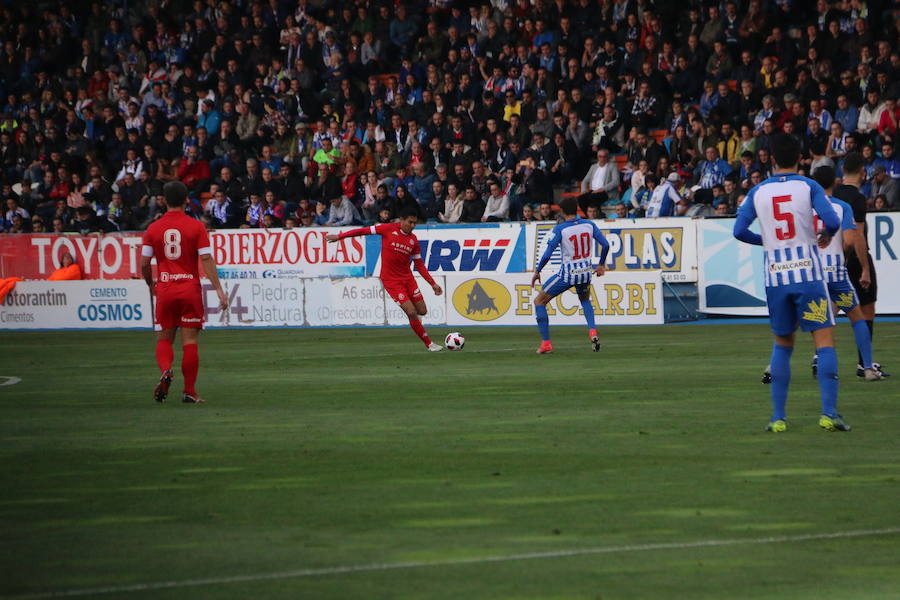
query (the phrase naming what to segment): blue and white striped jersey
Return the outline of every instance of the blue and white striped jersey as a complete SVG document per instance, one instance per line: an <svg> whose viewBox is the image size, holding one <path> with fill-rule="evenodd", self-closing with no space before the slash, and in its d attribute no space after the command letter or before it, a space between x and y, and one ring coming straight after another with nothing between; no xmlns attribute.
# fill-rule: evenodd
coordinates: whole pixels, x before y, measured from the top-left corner
<svg viewBox="0 0 900 600"><path fill-rule="evenodd" d="M601 245L600 262L605 262L609 244L597 226L591 220L576 218L558 224L553 229L547 243L547 247L536 268L538 272L546 265L556 248L560 247L561 257L561 264L559 274L560 279L571 285L589 283L594 266L592 260L595 242Z"/></svg>
<svg viewBox="0 0 900 600"><path fill-rule="evenodd" d="M824 280L813 217L813 211L819 215L828 230L833 232L839 229L840 222L823 188L813 180L791 173L781 173L773 176L751 189L738 211L738 218L735 224L735 238L764 246L765 256L766 286L771 287L814 281ZM757 217L760 221L761 237L748 231L749 224ZM749 241L758 236L759 241Z"/></svg>
<svg viewBox="0 0 900 600"><path fill-rule="evenodd" d="M669 181L664 181L655 188L652 193L646 209L646 217L651 218L673 216L675 213L675 207L682 199L673 185Z"/></svg>
<svg viewBox="0 0 900 600"><path fill-rule="evenodd" d="M822 262L822 266L826 282L830 283L847 280L848 276L845 264L843 231L850 229L857 229L853 219L853 210L845 201L833 197L829 198L841 224L840 229L833 237L829 245L824 249L818 249ZM814 220L816 231L821 231L825 227L817 216Z"/></svg>

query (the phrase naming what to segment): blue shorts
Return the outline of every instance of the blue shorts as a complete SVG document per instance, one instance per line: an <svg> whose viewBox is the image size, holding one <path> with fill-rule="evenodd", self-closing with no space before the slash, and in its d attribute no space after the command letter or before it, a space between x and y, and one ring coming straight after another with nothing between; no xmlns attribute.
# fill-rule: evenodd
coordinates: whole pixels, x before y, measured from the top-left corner
<svg viewBox="0 0 900 600"><path fill-rule="evenodd" d="M549 278L542 286L542 290L550 296L554 297L561 294L572 287L575 287L576 292L580 297L589 293L590 281L585 283L573 284L569 283L565 280L557 273Z"/></svg>
<svg viewBox="0 0 900 600"><path fill-rule="evenodd" d="M850 312L854 308L859 305L859 299L855 289L849 279L841 281L826 283L831 300L838 306L838 311L843 310L845 314Z"/></svg>
<svg viewBox="0 0 900 600"><path fill-rule="evenodd" d="M795 283L781 286L767 287L766 292L770 323L774 335L784 336L794 333L799 326L802 331L809 332L835 326L834 317L826 283L822 280L813 282Z"/></svg>

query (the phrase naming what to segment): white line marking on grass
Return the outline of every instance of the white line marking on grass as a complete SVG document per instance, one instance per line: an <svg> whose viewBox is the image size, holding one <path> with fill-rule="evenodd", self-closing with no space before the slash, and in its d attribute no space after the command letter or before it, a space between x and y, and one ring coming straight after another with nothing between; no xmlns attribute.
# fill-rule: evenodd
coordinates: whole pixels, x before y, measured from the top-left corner
<svg viewBox="0 0 900 600"><path fill-rule="evenodd" d="M511 562L525 560L562 558L592 555L626 553L749 545L777 544L894 535L900 534L900 527L871 530L855 530L816 534L756 538L705 540L690 542L673 542L585 548L431 561L417 561L394 563L377 563L306 569L278 572L142 583L83 589L63 590L5 597L18 600L103 595L203 586L327 576L331 575L415 569L434 567Z"/></svg>
<svg viewBox="0 0 900 600"><path fill-rule="evenodd" d="M472 350L468 349L451 353L455 355L461 353L470 354L493 353L505 353L514 352L533 353L538 343L513 347L480 349ZM398 352L363 354L354 353L354 358L383 358L397 356L409 357L413 354L419 354L419 351L398 351ZM554 344L554 350L586 350L590 348L588 344ZM656 347L646 342L636 342L622 341L609 345L617 347L628 347L639 346ZM667 342L665 347L680 346L696 346L696 342ZM316 355L317 359L346 358L346 354ZM590 355L590 352L582 352L581 354ZM450 351L444 354L451 354Z"/></svg>
<svg viewBox="0 0 900 600"><path fill-rule="evenodd" d="M21 382L21 378L13 376L0 376L0 380L5 380L5 381L0 382L0 387L13 385Z"/></svg>

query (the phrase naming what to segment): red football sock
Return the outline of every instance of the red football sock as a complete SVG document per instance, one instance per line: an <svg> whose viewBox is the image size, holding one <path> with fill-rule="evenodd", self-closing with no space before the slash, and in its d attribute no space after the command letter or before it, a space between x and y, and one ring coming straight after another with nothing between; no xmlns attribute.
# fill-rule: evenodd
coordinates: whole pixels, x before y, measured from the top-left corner
<svg viewBox="0 0 900 600"><path fill-rule="evenodd" d="M174 358L173 344L171 340L158 339L157 341L155 354L157 363L161 372L165 372L171 368Z"/></svg>
<svg viewBox="0 0 900 600"><path fill-rule="evenodd" d="M410 317L409 322L411 327L418 337L423 341L426 346L430 346L431 340L421 322L418 318Z"/></svg>
<svg viewBox="0 0 900 600"><path fill-rule="evenodd" d="M188 344L183 346L182 369L182 374L184 378L184 393L191 395L196 395L195 385L199 368L199 357L197 344Z"/></svg>

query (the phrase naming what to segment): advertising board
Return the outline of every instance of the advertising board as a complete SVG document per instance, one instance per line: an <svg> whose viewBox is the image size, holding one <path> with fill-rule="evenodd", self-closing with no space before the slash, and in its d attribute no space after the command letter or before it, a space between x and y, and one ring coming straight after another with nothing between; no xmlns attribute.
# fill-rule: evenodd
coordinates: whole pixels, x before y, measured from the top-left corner
<svg viewBox="0 0 900 600"><path fill-rule="evenodd" d="M530 274L447 275L447 324L455 326L472 325L535 325L535 318L533 301L539 290L531 287ZM629 273L609 272L601 277L594 277L590 290L592 303L598 324L605 325L632 324L662 324L664 319L661 272L642 271ZM551 324L584 324L583 310L573 289L555 297L547 307Z"/></svg>
<svg viewBox="0 0 900 600"><path fill-rule="evenodd" d="M600 220L594 221L611 245L607 260L607 268L617 272L660 271L667 282L695 282L698 278L697 250L696 245L697 220L682 218L661 218L657 219L640 219ZM533 242L530 246L528 268L533 269L545 250L547 241L555 224L550 222L539 222L528 225L534 229ZM557 250L548 263L552 266L559 266L560 256ZM600 255L596 247L593 255Z"/></svg>
<svg viewBox="0 0 900 600"><path fill-rule="evenodd" d="M144 281L126 280L113 282L91 281L68 281L56 282L34 281L19 282L0 305L0 329L57 329L74 328L83 329L148 328L152 326L149 291Z"/></svg>

